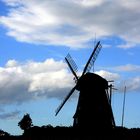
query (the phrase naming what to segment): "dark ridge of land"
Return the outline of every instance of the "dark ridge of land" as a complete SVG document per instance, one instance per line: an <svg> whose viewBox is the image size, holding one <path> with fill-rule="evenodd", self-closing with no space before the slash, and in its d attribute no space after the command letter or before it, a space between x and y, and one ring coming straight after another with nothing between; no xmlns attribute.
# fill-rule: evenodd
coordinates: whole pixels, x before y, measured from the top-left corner
<svg viewBox="0 0 140 140"><path fill-rule="evenodd" d="M129 140L140 140L140 128L133 128L129 129L127 128L117 127L113 129L100 131L96 129L91 126L91 128L86 128L82 129L70 127L66 127L58 126L57 127L47 126L37 127L39 126L33 126L27 130L21 135L17 136L7 135L0 136L0 140L60 140L86 140L99 139L103 140L106 139L110 139L114 140L115 139L120 140L118 139Z"/></svg>

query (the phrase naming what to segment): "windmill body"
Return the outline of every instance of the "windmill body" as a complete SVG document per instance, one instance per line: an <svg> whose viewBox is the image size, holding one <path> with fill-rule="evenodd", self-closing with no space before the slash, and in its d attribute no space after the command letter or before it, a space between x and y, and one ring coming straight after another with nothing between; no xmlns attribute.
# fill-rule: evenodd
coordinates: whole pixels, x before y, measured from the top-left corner
<svg viewBox="0 0 140 140"><path fill-rule="evenodd" d="M91 126L97 129L103 129L112 128L113 126L112 115L111 111L112 111L108 101L108 98L106 94L106 90L108 89L108 83L105 79L98 75L93 73L87 73L81 77L78 81L76 89L80 91L79 94L79 98L77 107L76 112L73 118L74 118L74 127L85 128L90 128Z"/></svg>

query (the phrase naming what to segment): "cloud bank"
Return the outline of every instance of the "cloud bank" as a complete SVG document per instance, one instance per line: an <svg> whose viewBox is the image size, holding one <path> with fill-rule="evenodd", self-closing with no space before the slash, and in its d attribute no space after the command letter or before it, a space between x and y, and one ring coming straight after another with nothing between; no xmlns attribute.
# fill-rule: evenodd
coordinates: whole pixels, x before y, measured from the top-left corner
<svg viewBox="0 0 140 140"><path fill-rule="evenodd" d="M23 63L21 63L15 60L10 60L6 63L4 67L0 67L0 104L2 105L19 104L30 101L35 100L42 98L54 98L61 99L65 97L70 90L74 85L73 75L69 72L66 64L62 61L57 61L51 58L42 62L38 62L30 61ZM123 83L120 75L117 73L107 71L103 70L102 70L95 72L108 80L110 80L119 81L118 87L122 87ZM128 91L140 91L140 76L135 76L137 77L126 79L127 92Z"/></svg>
<svg viewBox="0 0 140 140"><path fill-rule="evenodd" d="M137 44L139 44L140 36L139 37L140 28L139 30L140 21L139 17L140 13L139 7L140 1L136 0L130 1L132 0L119 0L115 1L107 0L73 0L69 1L65 0L53 1L48 0L44 1L36 0L3 0L4 3L9 6L7 14L0 16L0 23L7 28L7 34L13 37L17 40L23 42L39 44L50 45L56 45L58 46L62 45L68 46L73 48L86 47L86 43L90 41L95 33L97 37L112 36L116 36L124 40L125 44L120 44L119 47L124 48L128 48L133 47Z"/></svg>
<svg viewBox="0 0 140 140"><path fill-rule="evenodd" d="M72 79L72 76L68 71L65 63L61 61L56 61L53 59L48 59L43 62L36 62L30 61L23 64L18 62L14 60L9 60L5 66L6 67L0 67L0 104L21 103L27 101L34 100L42 97L51 98L59 98L64 97L64 96L73 85L74 83Z"/></svg>

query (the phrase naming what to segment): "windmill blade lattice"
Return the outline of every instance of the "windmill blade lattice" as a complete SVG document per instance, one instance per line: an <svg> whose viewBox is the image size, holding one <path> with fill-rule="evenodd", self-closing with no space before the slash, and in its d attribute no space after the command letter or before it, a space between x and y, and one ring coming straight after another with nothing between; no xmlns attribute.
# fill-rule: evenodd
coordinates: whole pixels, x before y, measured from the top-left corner
<svg viewBox="0 0 140 140"><path fill-rule="evenodd" d="M87 72L89 72L94 64L95 61L102 47L100 43L100 40L96 45L87 63L85 66L85 67L82 74L83 75Z"/></svg>
<svg viewBox="0 0 140 140"><path fill-rule="evenodd" d="M99 45L99 46L96 50L87 68L86 72L89 72L94 64L95 61L101 49L101 45Z"/></svg>
<svg viewBox="0 0 140 140"><path fill-rule="evenodd" d="M66 57L66 58L69 62L73 69L75 73L78 71L78 67L75 62L72 58L70 54L68 53Z"/></svg>
<svg viewBox="0 0 140 140"><path fill-rule="evenodd" d="M78 79L78 77L76 73L78 70L78 68L75 62L70 55L69 53L65 58L65 60L67 63L69 67L76 79L77 81Z"/></svg>

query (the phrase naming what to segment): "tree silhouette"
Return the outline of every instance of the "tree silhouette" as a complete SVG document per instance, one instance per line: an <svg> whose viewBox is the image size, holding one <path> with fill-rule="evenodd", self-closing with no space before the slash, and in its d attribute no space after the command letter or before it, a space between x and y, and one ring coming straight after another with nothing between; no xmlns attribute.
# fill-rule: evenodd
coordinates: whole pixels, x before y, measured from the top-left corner
<svg viewBox="0 0 140 140"><path fill-rule="evenodd" d="M27 114L29 113L25 114L21 120L18 124L18 125L21 129L25 131L26 130L27 130L33 126L32 121L32 119L31 119L29 114Z"/></svg>
<svg viewBox="0 0 140 140"><path fill-rule="evenodd" d="M0 136L10 136L10 134L0 129Z"/></svg>

